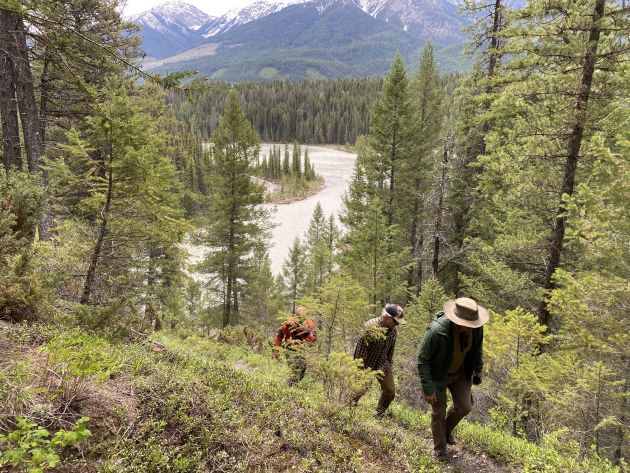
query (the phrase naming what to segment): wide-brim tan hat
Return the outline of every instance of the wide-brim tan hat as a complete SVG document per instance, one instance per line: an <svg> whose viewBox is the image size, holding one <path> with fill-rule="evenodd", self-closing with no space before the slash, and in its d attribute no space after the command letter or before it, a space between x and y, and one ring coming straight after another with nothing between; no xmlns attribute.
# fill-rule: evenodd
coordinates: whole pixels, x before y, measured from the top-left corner
<svg viewBox="0 0 630 473"><path fill-rule="evenodd" d="M443 309L448 319L458 325L467 327L476 328L481 327L489 321L489 311L483 307L478 305L473 299L467 298L457 298L459 299L447 301Z"/></svg>

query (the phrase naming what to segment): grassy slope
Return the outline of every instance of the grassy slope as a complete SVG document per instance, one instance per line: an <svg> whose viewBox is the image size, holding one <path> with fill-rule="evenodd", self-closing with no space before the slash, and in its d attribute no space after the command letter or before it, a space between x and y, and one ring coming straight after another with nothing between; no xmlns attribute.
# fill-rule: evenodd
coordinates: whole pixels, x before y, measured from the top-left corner
<svg viewBox="0 0 630 473"><path fill-rule="evenodd" d="M273 361L266 353L194 336L184 338L171 334L157 334L152 341L113 342L78 332L63 332L49 327L29 328L4 325L0 326L0 348L4 356L0 364L0 428L9 426L16 415L27 415L52 431L68 427L82 415L91 416L88 425L93 435L76 448L64 450L61 471L133 471L138 472L191 471L355 471L359 472L402 471L425 472L460 471L559 471L576 472L614 471L603 465L583 463L560 456L553 448L542 448L465 422L459 433L465 448L480 455L459 450L461 458L448 464L437 463L430 455L428 414L394 403L391 417L378 421L371 416L377 387L353 410L340 408L325 402L320 383L308 377L296 388L286 387L287 370L284 363ZM484 460L484 456L493 456L502 466Z"/></svg>

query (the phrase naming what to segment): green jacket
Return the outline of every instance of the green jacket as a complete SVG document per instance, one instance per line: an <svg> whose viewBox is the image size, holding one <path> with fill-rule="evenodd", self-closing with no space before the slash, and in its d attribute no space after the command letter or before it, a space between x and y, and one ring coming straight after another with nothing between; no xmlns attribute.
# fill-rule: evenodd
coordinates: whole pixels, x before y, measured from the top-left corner
<svg viewBox="0 0 630 473"><path fill-rule="evenodd" d="M418 360L418 371L421 381L424 394L428 396L440 392L445 388L448 376L448 369L451 362L453 350L452 327L453 323L441 311L429 325L421 345ZM472 347L465 357L463 371L470 380L474 372L480 372L483 368L483 327L473 329L473 336Z"/></svg>

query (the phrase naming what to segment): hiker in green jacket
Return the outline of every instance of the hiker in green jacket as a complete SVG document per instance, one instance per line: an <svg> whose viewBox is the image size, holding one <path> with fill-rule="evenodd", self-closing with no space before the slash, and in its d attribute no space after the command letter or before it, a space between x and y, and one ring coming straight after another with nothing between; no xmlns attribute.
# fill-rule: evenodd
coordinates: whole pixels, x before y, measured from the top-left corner
<svg viewBox="0 0 630 473"><path fill-rule="evenodd" d="M480 384L483 378L483 326L489 319L488 311L469 298L460 298L446 302L443 309L429 325L421 346L418 361L418 368L425 400L432 406L432 433L435 453L440 458L446 458L446 445L455 443L453 431L462 418L471 411L473 403L471 389L471 383ZM447 412L446 387L450 390L454 403Z"/></svg>

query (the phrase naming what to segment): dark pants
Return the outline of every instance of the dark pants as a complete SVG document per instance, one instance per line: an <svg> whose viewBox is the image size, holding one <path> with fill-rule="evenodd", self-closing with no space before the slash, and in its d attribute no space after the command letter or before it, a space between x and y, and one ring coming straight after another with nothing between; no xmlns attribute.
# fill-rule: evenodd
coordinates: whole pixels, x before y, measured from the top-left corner
<svg viewBox="0 0 630 473"><path fill-rule="evenodd" d="M381 395L378 402L376 410L377 417L383 415L395 397L395 384L391 365L388 364L387 366L383 368L383 374L378 376L377 379L381 387ZM366 386L365 390L356 396L354 400L355 405L365 393L370 386Z"/></svg>
<svg viewBox="0 0 630 473"><path fill-rule="evenodd" d="M437 393L437 402L432 408L432 420L431 424L434 447L435 450L446 450L446 437L451 434L463 417L470 413L473 403L471 389L471 384L464 374L460 374L449 376L446 387ZM447 405L446 388L450 390L453 400L453 405L447 410Z"/></svg>

